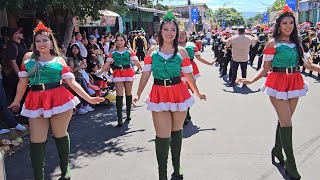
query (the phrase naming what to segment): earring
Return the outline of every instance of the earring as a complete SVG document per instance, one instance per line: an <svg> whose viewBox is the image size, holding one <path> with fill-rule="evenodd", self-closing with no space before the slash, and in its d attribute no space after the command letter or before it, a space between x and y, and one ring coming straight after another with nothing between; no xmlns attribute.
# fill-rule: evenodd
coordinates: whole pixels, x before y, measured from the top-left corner
<svg viewBox="0 0 320 180"><path fill-rule="evenodd" d="M50 49L51 49L52 51L53 47L52 45Z"/></svg>

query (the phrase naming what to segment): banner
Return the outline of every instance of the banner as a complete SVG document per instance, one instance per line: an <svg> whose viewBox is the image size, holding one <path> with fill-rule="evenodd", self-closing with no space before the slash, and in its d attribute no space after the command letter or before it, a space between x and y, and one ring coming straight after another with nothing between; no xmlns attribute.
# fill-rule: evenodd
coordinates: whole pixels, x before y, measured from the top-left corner
<svg viewBox="0 0 320 180"><path fill-rule="evenodd" d="M262 22L265 24L267 24L269 20L268 19L268 14L266 11L264 14L263 12L263 17Z"/></svg>
<svg viewBox="0 0 320 180"><path fill-rule="evenodd" d="M198 8L194 7L195 8L191 8L191 19L192 23L195 23L193 24L198 23Z"/></svg>
<svg viewBox="0 0 320 180"><path fill-rule="evenodd" d="M296 0L286 0L286 5L287 3L289 7L295 12L296 12Z"/></svg>

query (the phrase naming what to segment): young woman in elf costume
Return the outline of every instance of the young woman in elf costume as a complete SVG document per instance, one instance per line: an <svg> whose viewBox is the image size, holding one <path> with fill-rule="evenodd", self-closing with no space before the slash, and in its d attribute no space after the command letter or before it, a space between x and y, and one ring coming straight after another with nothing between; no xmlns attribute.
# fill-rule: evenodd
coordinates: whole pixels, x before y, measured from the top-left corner
<svg viewBox="0 0 320 180"><path fill-rule="evenodd" d="M186 30L182 28L179 32L179 37L178 42L179 46L184 47L186 50L190 59L192 67L193 73L195 80L195 82L197 78L201 77L198 67L195 61L195 59L196 59L205 64L211 66L215 63L213 62L209 62L201 57L201 54L197 46L192 42L188 42L188 38ZM186 117L184 123L187 124L191 119L190 112L190 108L188 108ZM185 78L182 73L182 80L186 81L186 78Z"/></svg>
<svg viewBox="0 0 320 180"><path fill-rule="evenodd" d="M245 84L250 84L265 76L270 69L271 71L268 75L265 83L260 90L270 96L270 100L278 115L278 123L276 131L276 136L275 145L271 152L273 164L275 161L275 157L279 160L280 164L285 165L286 173L293 179L301 179L301 177L297 170L296 164L293 152L292 135L292 118L298 102L299 97L306 95L307 88L307 84L302 77L299 70L299 65L303 65L302 56L302 50L299 43L297 27L293 11L286 5L276 21L273 37L267 44L264 50L264 54L263 61L264 61L263 68L261 68L255 77L251 79L240 79L239 81ZM282 151L283 148L287 159L285 161Z"/></svg>
<svg viewBox="0 0 320 180"><path fill-rule="evenodd" d="M161 19L160 30L158 36L159 42L159 46L154 46L150 48L144 60L145 65L144 66L137 93L137 95L134 99L134 103L138 101L152 72L153 72L154 82L152 89L146 101L148 106L147 109L152 111L153 121L156 133L156 137L155 142L158 165L159 180L167 180L167 163L169 148L171 148L172 162L174 170L172 175L172 179L183 179L183 175L180 169L180 157L182 141L182 128L187 109L195 102L189 91L185 82L181 81L181 74L183 72L191 88L200 99L206 99L205 94L200 94L193 77L191 64L187 53L185 49L178 46L179 29L174 15L170 11Z"/></svg>
<svg viewBox="0 0 320 180"><path fill-rule="evenodd" d="M126 120L129 121L131 120L130 114L131 110L132 98L132 87L135 73L133 68L131 66L131 60L141 71L143 66L141 66L135 53L131 50L127 48L127 38L122 34L116 35L116 49L112 52L111 52L99 74L100 74L109 69L111 63L114 63L113 80L115 82L116 90L116 103L118 126L122 126L123 124L122 110L123 104L123 92L125 89L126 101L126 112L127 116Z"/></svg>
<svg viewBox="0 0 320 180"><path fill-rule="evenodd" d="M63 79L73 90L88 102L92 104L96 104L104 101L104 98L98 98L90 97L75 80L75 78L63 58L59 56L58 48L54 37L51 30L45 26L40 22L34 31L33 42L33 54L30 59L26 60L22 65L19 75L20 78L15 99L9 108L18 109L20 106L20 102L29 83L30 89L20 114L29 118L30 132L30 153L35 180L44 180L45 150L49 126L51 126L52 131L60 159L61 176L60 180L65 180L70 179L70 167L69 163L70 143L69 136L67 130L72 115L73 109L79 102L78 98L74 96L65 88L60 84Z"/></svg>

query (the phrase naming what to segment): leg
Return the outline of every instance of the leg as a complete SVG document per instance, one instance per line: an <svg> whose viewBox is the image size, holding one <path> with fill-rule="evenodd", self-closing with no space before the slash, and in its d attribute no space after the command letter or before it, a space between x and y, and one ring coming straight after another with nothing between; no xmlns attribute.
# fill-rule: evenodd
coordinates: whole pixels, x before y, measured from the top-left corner
<svg viewBox="0 0 320 180"><path fill-rule="evenodd" d="M263 59L263 55L259 55L258 61L257 70L259 70L261 68Z"/></svg>
<svg viewBox="0 0 320 180"><path fill-rule="evenodd" d="M242 62L240 63L242 74L242 78L246 78L247 76L247 62Z"/></svg>
<svg viewBox="0 0 320 180"><path fill-rule="evenodd" d="M232 71L231 70L232 74L231 78L230 83L233 83L231 84L235 83L235 81L237 77L237 72L239 64L239 62L234 61L230 62L232 63L231 65Z"/></svg>
<svg viewBox="0 0 320 180"><path fill-rule="evenodd" d="M133 81L128 81L124 83L125 88L126 100L126 109L127 119L125 120L129 121L131 120L130 113L131 113L132 99L132 89Z"/></svg>
<svg viewBox="0 0 320 180"><path fill-rule="evenodd" d="M32 164L33 172L35 180L44 180L44 176L45 158L45 153L46 143L49 126L49 120L42 117L38 117L40 118L30 118L29 120L30 134L30 142L31 140L30 147L30 155Z"/></svg>
<svg viewBox="0 0 320 180"><path fill-rule="evenodd" d="M152 112L154 126L156 133L155 145L156 147L156 153L158 164L159 180L167 180L167 162L169 150L169 148L171 140L172 118L171 113L170 111L164 111L162 112Z"/></svg>
<svg viewBox="0 0 320 180"><path fill-rule="evenodd" d="M116 101L117 117L118 124L117 126L119 127L123 125L122 116L123 99L124 82L117 82L115 83L116 89Z"/></svg>
<svg viewBox="0 0 320 180"><path fill-rule="evenodd" d="M0 105L0 111L3 115L5 123L9 126L7 127L13 128L17 126L18 124L18 122L15 117L11 110L6 107L8 106L7 99L4 88L3 87L2 79L0 79L0 100L1 98Z"/></svg>
<svg viewBox="0 0 320 180"><path fill-rule="evenodd" d="M183 173L181 172L180 159L181 152L182 140L183 135L182 128L184 120L184 118L186 114L186 112L172 112L172 124L171 141L170 148L171 146L172 163L174 170L174 172L172 176L176 178L176 179L180 178L181 180L183 177Z"/></svg>
<svg viewBox="0 0 320 180"><path fill-rule="evenodd" d="M300 179L301 177L297 170L297 169L293 152L292 137L292 123L291 119L294 111L296 107L298 101L297 97L296 99L284 100L278 100L274 97L270 97L271 102L275 109L277 113L280 123L280 137L283 148L286 155L287 159L285 162L286 171L292 179Z"/></svg>
<svg viewBox="0 0 320 180"><path fill-rule="evenodd" d="M50 122L52 131L56 145L58 152L60 160L61 178L58 180L69 180L71 175L70 165L69 161L70 149L70 141L69 137L68 132L67 133L69 123L71 119L72 114L72 110L67 110L69 111L59 114L55 115L50 118Z"/></svg>

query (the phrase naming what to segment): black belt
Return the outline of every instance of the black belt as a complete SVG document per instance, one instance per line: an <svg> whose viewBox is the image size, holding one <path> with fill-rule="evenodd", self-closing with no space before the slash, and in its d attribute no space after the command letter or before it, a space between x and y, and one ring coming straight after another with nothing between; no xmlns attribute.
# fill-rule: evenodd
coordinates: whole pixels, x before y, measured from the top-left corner
<svg viewBox="0 0 320 180"><path fill-rule="evenodd" d="M120 70L132 68L131 67L130 65L124 65L122 66L114 66L114 69L120 69Z"/></svg>
<svg viewBox="0 0 320 180"><path fill-rule="evenodd" d="M171 79L163 79L165 80L155 79L154 77L154 83L155 85L159 85L167 87L170 87L171 85L175 85L181 82L181 78L182 77L178 76L176 77L175 77Z"/></svg>
<svg viewBox="0 0 320 180"><path fill-rule="evenodd" d="M31 85L31 90L34 91L41 91L48 90L60 87L61 85L61 83L59 82L54 82L56 83L51 83L43 84L43 83L36 85Z"/></svg>
<svg viewBox="0 0 320 180"><path fill-rule="evenodd" d="M271 68L272 72L284 72L288 74L291 74L300 70L296 67L283 68L277 67L273 67Z"/></svg>

